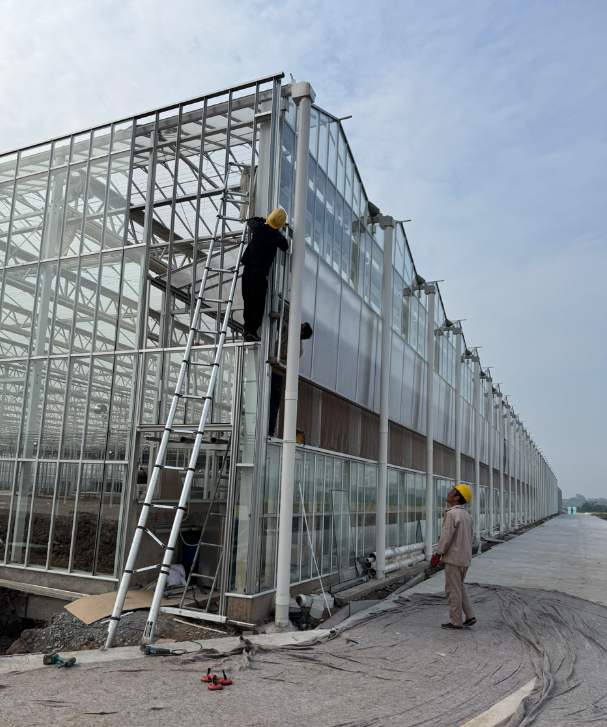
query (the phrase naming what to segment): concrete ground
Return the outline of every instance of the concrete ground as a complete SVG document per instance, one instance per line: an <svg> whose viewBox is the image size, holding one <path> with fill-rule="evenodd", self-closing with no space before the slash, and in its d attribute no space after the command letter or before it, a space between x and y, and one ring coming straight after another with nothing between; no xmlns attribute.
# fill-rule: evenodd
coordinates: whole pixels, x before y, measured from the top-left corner
<svg viewBox="0 0 607 727"><path fill-rule="evenodd" d="M466 577L466 582L502 586L554 590L602 605L607 607L607 522L591 515L561 515L474 558ZM408 593L444 593L444 571L411 589Z"/></svg>
<svg viewBox="0 0 607 727"><path fill-rule="evenodd" d="M144 657L134 648L76 653L79 663L69 670L38 666L40 657L0 657L0 687L3 719L15 727L60 723L68 725L164 725L168 719L222 726L265 727L299 724L327 727L494 727L498 725L552 727L607 723L607 581L602 555L607 553L607 523L591 516L561 516L475 558L467 579L472 599L479 621L475 627L458 632L441 631L439 624L447 620L447 606L441 594L444 583L442 574L343 622L336 637L322 631L253 637L248 644L229 638L203 644L219 651L168 657ZM220 692L211 693L199 679L210 665L217 674L224 666L235 683ZM198 647L185 642L182 646L193 651Z"/></svg>

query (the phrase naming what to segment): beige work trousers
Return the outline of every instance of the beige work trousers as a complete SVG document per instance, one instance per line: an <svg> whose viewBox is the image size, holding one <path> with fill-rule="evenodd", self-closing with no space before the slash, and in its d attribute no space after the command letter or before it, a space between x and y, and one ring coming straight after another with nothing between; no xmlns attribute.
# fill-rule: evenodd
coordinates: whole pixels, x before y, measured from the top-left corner
<svg viewBox="0 0 607 727"><path fill-rule="evenodd" d="M445 563L445 595L449 604L450 614L450 621L453 626L463 626L462 611L464 612L466 619L474 617L475 615L465 589L464 581L468 568L447 563Z"/></svg>

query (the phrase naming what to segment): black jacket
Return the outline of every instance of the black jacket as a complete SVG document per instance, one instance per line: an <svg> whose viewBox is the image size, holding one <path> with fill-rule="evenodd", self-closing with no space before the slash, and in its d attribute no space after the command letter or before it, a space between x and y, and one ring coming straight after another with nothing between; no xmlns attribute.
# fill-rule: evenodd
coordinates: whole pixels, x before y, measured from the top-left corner
<svg viewBox="0 0 607 727"><path fill-rule="evenodd" d="M274 260L277 248L285 251L288 250L288 243L285 237L279 232L268 225L262 217L255 217L247 220L248 225L252 232L251 239L242 257L242 265L252 272L267 276Z"/></svg>

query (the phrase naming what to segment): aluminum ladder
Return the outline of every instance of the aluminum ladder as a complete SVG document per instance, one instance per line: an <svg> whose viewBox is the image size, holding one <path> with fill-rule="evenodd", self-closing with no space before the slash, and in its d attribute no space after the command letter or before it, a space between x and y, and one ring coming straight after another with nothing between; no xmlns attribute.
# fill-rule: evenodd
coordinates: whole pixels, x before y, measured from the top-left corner
<svg viewBox="0 0 607 727"><path fill-rule="evenodd" d="M148 485L140 516L118 591L112 615L109 622L105 649L111 648L123 610L132 575L137 572L160 568L152 603L142 639L142 644L148 644L152 641L160 606L190 493L197 461L211 406L234 300L239 269L247 238L247 225L243 228L234 268L213 267L213 256L226 237L224 221L243 223L241 217L231 217L226 215L228 203L249 206L255 180L252 173L248 192L237 192L228 187L230 166L251 168L248 164L228 162L213 236L210 242L182 364L151 477L148 481ZM164 464L165 457L171 433L183 432L184 425L173 425L179 402L188 399L200 400L204 403L188 467L171 467ZM152 500L163 469L176 470L186 473L178 506L154 504ZM167 546L162 542L145 526L151 508L174 509L174 518ZM165 550L162 564L135 569L136 560L144 532ZM206 394L202 396L183 393L188 371L191 366L204 366L212 368ZM197 333L217 336L213 363L191 361L195 337ZM221 297L223 274L228 277L229 294L227 299L205 297L205 291L209 273L219 273L218 295ZM209 304L216 307L218 317L216 330L200 328L201 315L209 312ZM220 326L222 303L226 308Z"/></svg>

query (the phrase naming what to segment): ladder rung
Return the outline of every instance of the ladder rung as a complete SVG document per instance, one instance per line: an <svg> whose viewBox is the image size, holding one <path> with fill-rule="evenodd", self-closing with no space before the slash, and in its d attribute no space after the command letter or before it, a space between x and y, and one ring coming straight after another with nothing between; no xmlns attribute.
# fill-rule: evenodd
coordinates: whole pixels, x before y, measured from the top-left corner
<svg viewBox="0 0 607 727"><path fill-rule="evenodd" d="M215 268L209 267L208 270L209 272L230 273L234 273L238 271L235 269L231 269Z"/></svg>
<svg viewBox="0 0 607 727"><path fill-rule="evenodd" d="M187 468L181 467L177 467L171 466L161 465L162 469L174 470L179 471L186 472L187 470Z"/></svg>
<svg viewBox="0 0 607 727"><path fill-rule="evenodd" d="M207 366L205 367L219 366L219 362L206 363L208 362L192 362L188 361L189 366L190 365L197 366Z"/></svg>
<svg viewBox="0 0 607 727"><path fill-rule="evenodd" d="M199 545L204 546L215 547L220 548L223 547L219 544L210 543L204 542L200 542Z"/></svg>
<svg viewBox="0 0 607 727"><path fill-rule="evenodd" d="M226 192L227 194L240 196L244 197L248 197L249 193L247 192L236 192L238 191L228 189Z"/></svg>
<svg viewBox="0 0 607 727"><path fill-rule="evenodd" d="M202 574L194 573L190 573L189 576L191 578L195 577L196 578L207 578L214 581L215 577L213 576Z"/></svg>
<svg viewBox="0 0 607 727"><path fill-rule="evenodd" d="M237 222L242 224L246 221L239 218L237 218L225 216L219 216L219 218L228 221L232 221Z"/></svg>
<svg viewBox="0 0 607 727"><path fill-rule="evenodd" d="M219 331L211 329L200 329L196 328L195 331L199 333L210 334L218 335L219 334L223 333L223 331Z"/></svg>
<svg viewBox="0 0 607 727"><path fill-rule="evenodd" d="M203 400L212 398L213 397L207 396L203 396L188 394L179 394L180 399L181 398L197 400Z"/></svg>
<svg viewBox="0 0 607 727"><path fill-rule="evenodd" d="M133 573L136 573L161 567L162 564L155 564L155 565L144 567L137 569L133 570Z"/></svg>
<svg viewBox="0 0 607 727"><path fill-rule="evenodd" d="M203 298L201 300L206 303L222 303L227 304L231 302L230 300L219 299Z"/></svg>
<svg viewBox="0 0 607 727"><path fill-rule="evenodd" d="M176 510L177 506L166 505L156 504L151 504L148 506L155 508Z"/></svg>

